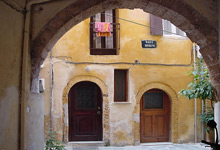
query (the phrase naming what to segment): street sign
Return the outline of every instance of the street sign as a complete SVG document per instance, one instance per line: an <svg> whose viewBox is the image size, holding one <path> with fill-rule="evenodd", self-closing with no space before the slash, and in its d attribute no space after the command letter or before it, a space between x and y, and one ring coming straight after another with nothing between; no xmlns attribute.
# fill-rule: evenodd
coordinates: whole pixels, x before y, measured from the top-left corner
<svg viewBox="0 0 220 150"><path fill-rule="evenodd" d="M157 46L157 41L149 40L142 40L142 48L156 48Z"/></svg>

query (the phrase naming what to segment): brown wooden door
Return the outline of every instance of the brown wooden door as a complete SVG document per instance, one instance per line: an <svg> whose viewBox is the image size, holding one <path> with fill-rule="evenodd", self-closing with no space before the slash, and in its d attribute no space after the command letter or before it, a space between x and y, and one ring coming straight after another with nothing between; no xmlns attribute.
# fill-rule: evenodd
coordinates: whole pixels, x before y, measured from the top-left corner
<svg viewBox="0 0 220 150"><path fill-rule="evenodd" d="M69 92L68 98L69 100L69 141L101 141L102 139L102 102L101 91L99 87L95 84L91 82L80 82L73 86Z"/></svg>
<svg viewBox="0 0 220 150"><path fill-rule="evenodd" d="M164 92L160 90L155 89L153 90L148 91L142 96L141 103L141 111L140 130L140 139L141 143L152 142L165 142L169 141L169 132L170 126L169 128L170 120L170 104L168 95Z"/></svg>

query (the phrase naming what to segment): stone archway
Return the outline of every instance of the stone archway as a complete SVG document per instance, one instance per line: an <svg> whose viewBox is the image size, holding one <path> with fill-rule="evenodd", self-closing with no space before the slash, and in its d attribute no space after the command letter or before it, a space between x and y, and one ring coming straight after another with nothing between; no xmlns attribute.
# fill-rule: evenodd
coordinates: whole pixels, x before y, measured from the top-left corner
<svg viewBox="0 0 220 150"><path fill-rule="evenodd" d="M49 20L40 30L36 37L33 39L31 47L32 67L32 79L38 77L41 65L45 59L49 51L62 35L66 33L70 28L89 17L97 13L108 9L121 8L127 8L131 9L138 8L142 9L146 12L151 13L162 18L169 20L175 25L181 29L186 32L187 36L194 42L197 42L201 49L201 52L209 69L211 76L212 82L216 90L216 94L219 101L220 91L220 64L218 60L218 36L217 25L209 20L197 10L185 1L181 0L164 1L158 0L95 0L91 1L85 0L76 0L63 9L55 15L49 19Z"/></svg>
<svg viewBox="0 0 220 150"><path fill-rule="evenodd" d="M87 81L92 82L96 84L100 87L102 95L103 103L103 141L107 141L110 137L109 124L109 103L107 98L108 94L108 90L106 84L100 79L96 77L91 76L79 75L81 76L76 76L71 79L70 80L67 85L64 89L63 94L63 100L62 98L63 104L63 133L64 141L66 144L69 140L68 139L68 132L69 128L68 123L68 94L71 88L76 84L83 81Z"/></svg>
<svg viewBox="0 0 220 150"><path fill-rule="evenodd" d="M143 94L147 91L151 89L159 89L163 91L169 96L171 107L170 118L171 120L170 125L171 129L170 138L171 142L177 143L178 137L178 120L179 108L177 95L174 90L173 91L171 87L162 83L151 83L144 85L138 92L136 98L136 103L133 114L134 119L133 129L135 146L140 144L140 117L139 119L140 113L140 101Z"/></svg>

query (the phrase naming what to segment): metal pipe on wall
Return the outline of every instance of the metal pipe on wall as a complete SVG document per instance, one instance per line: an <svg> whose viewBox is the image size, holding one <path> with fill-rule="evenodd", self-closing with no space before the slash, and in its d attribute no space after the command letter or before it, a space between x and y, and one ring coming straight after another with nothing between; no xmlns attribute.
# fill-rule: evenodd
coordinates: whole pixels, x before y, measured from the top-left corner
<svg viewBox="0 0 220 150"><path fill-rule="evenodd" d="M195 143L197 143L197 99L196 97L194 102L195 108L194 109L195 113L195 117L194 124L195 122L194 126L195 124L194 129L195 139ZM196 48L196 44L194 42L193 44L193 53L194 67L194 71L196 68L196 51L195 53Z"/></svg>
<svg viewBox="0 0 220 150"><path fill-rule="evenodd" d="M202 140L205 140L205 136L204 127L204 123L202 123ZM202 114L204 114L204 106L205 108L204 100L202 100Z"/></svg>
<svg viewBox="0 0 220 150"><path fill-rule="evenodd" d="M51 1L49 0L37 0L35 1L31 1L27 2L25 9L24 22L24 35L23 39L22 62L22 66L21 85L22 89L21 93L20 116L19 129L20 127L19 144L19 150L24 150L25 148L26 132L26 122L28 122L26 115L26 111L27 99L28 99L27 94L28 92L32 92L30 90L31 87L28 84L28 82L32 82L27 78L30 76L29 64L31 63L30 54L30 35L31 17L32 5L48 1ZM27 144L31 144L33 143L29 143Z"/></svg>
<svg viewBox="0 0 220 150"><path fill-rule="evenodd" d="M22 70L21 85L22 89L21 94L20 114L20 126L19 124L20 129L19 145L19 150L24 150L25 145L24 140L25 142L25 132L26 112L27 94L26 92L30 90L28 89L31 88L27 86L28 82L27 77L28 79L28 62L29 64L28 58L30 57L29 53L30 41L29 43L30 37L30 15L31 17L30 12L31 11L27 11L24 17L24 33L23 42L22 59ZM28 9L27 5L26 7L26 11Z"/></svg>
<svg viewBox="0 0 220 150"><path fill-rule="evenodd" d="M200 47L196 44L195 45L195 49L197 53L197 57L199 58L202 57L200 53L199 52ZM206 139L205 138L205 132L204 123L201 124L202 132L202 140ZM203 115L203 112L204 114L205 108L204 110L205 104L203 99L202 101L202 110L201 110ZM196 69L196 56L194 56L195 61L194 62L194 69ZM195 99L195 104L197 104L197 99ZM195 122L197 123L197 118L196 120ZM198 117L196 116L194 117L196 118ZM200 68L203 69L203 68L204 67ZM196 115L198 114L194 114ZM196 124L195 126L197 126Z"/></svg>
<svg viewBox="0 0 220 150"><path fill-rule="evenodd" d="M204 123L202 123L202 140L205 140L205 132ZM202 99L202 116L205 112L205 101L206 100ZM203 64L201 67L201 70L205 69L204 68ZM202 78L203 78L203 77L202 76Z"/></svg>
<svg viewBox="0 0 220 150"><path fill-rule="evenodd" d="M51 49L50 54L50 128L53 132L53 114L52 116L53 112L53 54Z"/></svg>

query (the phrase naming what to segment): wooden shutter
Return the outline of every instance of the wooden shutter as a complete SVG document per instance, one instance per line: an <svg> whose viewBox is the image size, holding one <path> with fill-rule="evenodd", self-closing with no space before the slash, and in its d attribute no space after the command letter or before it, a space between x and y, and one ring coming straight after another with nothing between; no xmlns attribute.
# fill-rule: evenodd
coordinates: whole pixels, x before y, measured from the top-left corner
<svg viewBox="0 0 220 150"><path fill-rule="evenodd" d="M150 27L151 27L150 31L151 35L163 35L163 31L162 20L160 17L155 16L151 14L150 15Z"/></svg>

